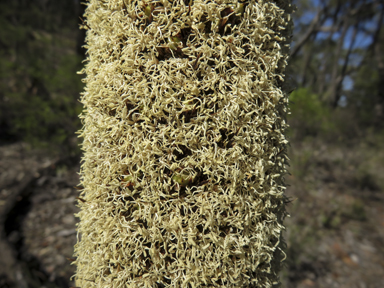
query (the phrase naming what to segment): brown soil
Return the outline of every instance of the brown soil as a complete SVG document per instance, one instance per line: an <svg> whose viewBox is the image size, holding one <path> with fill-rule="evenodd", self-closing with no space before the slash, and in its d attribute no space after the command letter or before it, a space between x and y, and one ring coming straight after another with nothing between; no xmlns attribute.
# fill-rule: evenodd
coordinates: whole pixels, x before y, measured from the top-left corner
<svg viewBox="0 0 384 288"><path fill-rule="evenodd" d="M46 157L43 151L30 150L26 145L18 143L12 145L0 147L0 221L1 227L0 250L3 257L0 257L0 287L68 287L74 284L69 279L74 273L74 267L70 265L71 261L67 259L72 257L74 246L76 242L76 219L74 215L78 210L76 206L76 197L78 193L73 187L78 184L79 159Z"/></svg>
<svg viewBox="0 0 384 288"><path fill-rule="evenodd" d="M384 284L384 198L383 190L384 150L374 144L362 143L351 145L328 145L315 140L311 140L300 143L293 143L289 156L292 160L291 171L292 175L287 179L290 186L287 191L287 195L291 197L293 201L288 207L291 217L286 220L287 231L285 235L288 247L287 260L287 269L283 275L283 287L291 288L296 287L302 288L309 287L381 288Z"/></svg>

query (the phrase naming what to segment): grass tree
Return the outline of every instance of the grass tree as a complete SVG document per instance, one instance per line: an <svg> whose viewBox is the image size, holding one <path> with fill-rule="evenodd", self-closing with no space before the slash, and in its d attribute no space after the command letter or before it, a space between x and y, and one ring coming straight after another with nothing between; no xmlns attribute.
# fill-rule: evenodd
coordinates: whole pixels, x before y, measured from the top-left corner
<svg viewBox="0 0 384 288"><path fill-rule="evenodd" d="M84 153L81 170L80 221L78 225L79 240L75 247L76 287L271 287L279 283L278 274L284 254L284 243L281 236L285 214L284 177L287 163L285 130L288 98L283 86L291 33L290 0L252 0L248 1L228 0L90 0L86 9L84 27L87 31L88 58L84 70L86 87L81 99L85 109L81 116L84 126L80 133L84 140L82 146Z"/></svg>

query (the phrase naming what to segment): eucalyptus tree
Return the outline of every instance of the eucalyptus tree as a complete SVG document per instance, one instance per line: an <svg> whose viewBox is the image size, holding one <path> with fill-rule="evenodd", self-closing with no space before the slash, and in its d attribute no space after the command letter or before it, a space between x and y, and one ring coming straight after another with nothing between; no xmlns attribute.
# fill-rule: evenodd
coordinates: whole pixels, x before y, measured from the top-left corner
<svg viewBox="0 0 384 288"><path fill-rule="evenodd" d="M314 93L320 95L321 99L333 108L337 107L343 97L351 104L355 106L357 97L365 103L372 102L378 110L382 110L381 105L383 97L379 95L371 93L370 89L363 91L358 95L352 88L355 83L362 80L359 75L373 68L382 76L381 68L382 64L380 47L384 37L379 37L383 26L384 3L379 0L357 0L353 1L343 0L323 0L319 1L301 0L297 2L299 12L295 17L295 24L294 43L291 54L292 60L290 67L296 87L307 87ZM372 77L365 77L367 81L371 81ZM371 62L372 57L377 60ZM370 86L379 84L371 83Z"/></svg>

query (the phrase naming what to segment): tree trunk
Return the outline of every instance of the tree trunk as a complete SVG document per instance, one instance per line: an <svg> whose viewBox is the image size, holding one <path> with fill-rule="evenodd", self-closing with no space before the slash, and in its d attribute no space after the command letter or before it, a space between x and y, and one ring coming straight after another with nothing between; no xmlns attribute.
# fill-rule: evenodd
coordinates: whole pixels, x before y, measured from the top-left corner
<svg viewBox="0 0 384 288"><path fill-rule="evenodd" d="M285 213L284 179L287 161L286 118L288 98L282 88L292 29L290 0L237 2L207 1L154 1L90 0L85 14L87 30L88 62L84 70L86 86L82 99L85 109L81 117L84 124L82 131L84 156L81 171L81 183L84 188L79 198L79 241L75 247L76 287L272 287L279 284L278 274L284 254L284 242L281 236Z"/></svg>

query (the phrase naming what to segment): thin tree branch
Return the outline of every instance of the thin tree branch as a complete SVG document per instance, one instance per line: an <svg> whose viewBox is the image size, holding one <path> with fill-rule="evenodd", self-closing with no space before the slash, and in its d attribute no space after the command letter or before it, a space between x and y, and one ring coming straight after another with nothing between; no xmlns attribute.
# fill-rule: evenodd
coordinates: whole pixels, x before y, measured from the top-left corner
<svg viewBox="0 0 384 288"><path fill-rule="evenodd" d="M353 34L352 37L351 42L348 48L347 54L340 74L336 83L336 88L335 86L333 105L334 109L336 107L341 96L340 94L342 83L344 79L347 74L346 73L348 66L349 61L351 52L356 40L356 37L358 29L358 25L359 21L357 20L354 26Z"/></svg>
<svg viewBox="0 0 384 288"><path fill-rule="evenodd" d="M325 13L326 7L325 8L318 10L318 11L315 17L312 21L307 31L304 35L293 48L291 53L291 57L295 57L296 55L300 50L303 46L308 40L313 33L317 32L317 27L323 23L325 21L326 17L325 16L322 20L321 17L321 15Z"/></svg>

